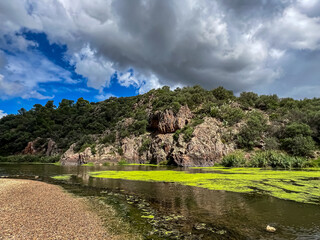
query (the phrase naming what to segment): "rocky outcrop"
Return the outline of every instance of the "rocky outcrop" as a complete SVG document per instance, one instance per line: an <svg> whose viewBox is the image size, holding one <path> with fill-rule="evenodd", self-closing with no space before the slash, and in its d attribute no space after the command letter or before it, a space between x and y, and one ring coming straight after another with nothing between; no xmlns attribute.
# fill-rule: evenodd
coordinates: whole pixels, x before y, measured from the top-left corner
<svg viewBox="0 0 320 240"><path fill-rule="evenodd" d="M44 139L38 138L33 141L29 142L28 143L24 150L23 149L22 154L27 154L34 155L39 154L49 156L54 156L59 154L60 152L58 148L56 143L51 139Z"/></svg>
<svg viewBox="0 0 320 240"><path fill-rule="evenodd" d="M101 163L106 162L112 162L116 163L123 159L130 163L153 163L158 164L163 163L169 163L184 167L197 166L212 166L216 163L220 162L225 155L235 150L235 144L234 137L238 132L241 127L241 122L231 127L224 126L222 122L214 118L206 117L203 123L196 126L189 124L193 115L187 107L182 107L176 115L170 110L154 114L150 119L150 125L155 131L137 137L133 136L118 140L114 144L106 146L97 142L93 154L90 147L77 154L74 150L74 144L64 154L61 159L61 163L67 165L76 165L91 162ZM120 122L123 127L132 124L133 119L126 119ZM172 133L179 129L183 129L179 135ZM193 129L191 137L189 129ZM187 129L189 136L185 137ZM188 128L183 128L188 124ZM31 150L33 146L29 146Z"/></svg>
<svg viewBox="0 0 320 240"><path fill-rule="evenodd" d="M146 138L145 134L144 136L137 137L131 138L124 138L121 142L121 146L122 152L123 150L122 157L127 161L131 163L145 163L147 159L147 153L145 152L140 152L139 149L141 148L144 138Z"/></svg>
<svg viewBox="0 0 320 240"><path fill-rule="evenodd" d="M187 124L188 124L191 118L192 118L192 114L190 110L187 106L183 106L183 108L182 106L177 114L175 114L172 110L158 111L154 113L154 114L150 116L150 126L151 128L156 130L160 133L174 133L176 130L181 129Z"/></svg>
<svg viewBox="0 0 320 240"><path fill-rule="evenodd" d="M215 119L211 118L206 118L204 122L196 127L195 127L192 138L188 143L184 142L183 136L180 135L176 145L174 147L172 152L170 156L172 160L176 165L185 167L192 166L212 166L216 163L221 161L222 157L231 152L235 150L235 145L231 140L229 143L223 140L223 136L231 129L227 129L222 126L222 123Z"/></svg>
<svg viewBox="0 0 320 240"><path fill-rule="evenodd" d="M74 146L75 148L76 144L72 144L68 150L63 154L60 161L62 165L80 165L88 162L92 160L90 159L93 159L93 155L91 151L91 148L86 148L83 152L79 153L76 153L74 150Z"/></svg>
<svg viewBox="0 0 320 240"><path fill-rule="evenodd" d="M33 155L37 153L34 146L35 142L36 141L30 141L32 142L28 142L27 146L25 148L22 152L22 154L29 154Z"/></svg>
<svg viewBox="0 0 320 240"><path fill-rule="evenodd" d="M155 136L154 137L150 145L150 147L147 157L148 155L148 160L152 163L158 164L169 160L170 158L170 154L174 147L173 134L159 134Z"/></svg>

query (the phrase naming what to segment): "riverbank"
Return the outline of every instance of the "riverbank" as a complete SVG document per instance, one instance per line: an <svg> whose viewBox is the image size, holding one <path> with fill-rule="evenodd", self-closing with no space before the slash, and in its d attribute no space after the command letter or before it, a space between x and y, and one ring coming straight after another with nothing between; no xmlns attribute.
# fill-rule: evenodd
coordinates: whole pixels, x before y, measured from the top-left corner
<svg viewBox="0 0 320 240"><path fill-rule="evenodd" d="M126 239L125 236L117 236L108 232L104 222L90 207L83 198L77 198L70 194L64 192L62 188L58 186L36 181L13 179L0 179L0 210L1 214L0 223L0 239L93 239Z"/></svg>

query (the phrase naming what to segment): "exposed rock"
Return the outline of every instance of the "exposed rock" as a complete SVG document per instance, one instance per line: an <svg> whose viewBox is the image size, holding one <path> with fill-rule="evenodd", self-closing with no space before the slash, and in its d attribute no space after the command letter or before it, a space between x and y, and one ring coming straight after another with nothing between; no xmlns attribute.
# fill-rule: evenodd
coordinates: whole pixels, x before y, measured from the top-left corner
<svg viewBox="0 0 320 240"><path fill-rule="evenodd" d="M185 143L183 138L180 134L178 142L171 153L171 157L174 162L179 166L211 166L218 162L220 162L223 156L235 150L235 146L233 142L222 142L222 135L226 134L227 129L223 128L222 123L215 119L211 118L205 118L205 122L197 126L194 130L192 138L189 143Z"/></svg>
<svg viewBox="0 0 320 240"><path fill-rule="evenodd" d="M183 106L183 108L182 106L177 114L176 114L171 110L159 111L155 112L150 118L150 127L154 129L158 130L159 133L172 133L179 129L182 129L189 122L192 117L192 114L190 110L187 106Z"/></svg>
<svg viewBox="0 0 320 240"><path fill-rule="evenodd" d="M22 154L32 154L30 155L36 154L36 151L34 145L35 141L30 141L32 142L28 142L27 146L25 148L22 152Z"/></svg>
<svg viewBox="0 0 320 240"><path fill-rule="evenodd" d="M47 145L46 156L53 156L59 154L59 151L56 143L51 139L50 138Z"/></svg>
<svg viewBox="0 0 320 240"><path fill-rule="evenodd" d="M148 159L150 162L158 164L169 159L170 154L172 149L173 149L173 134L157 134L153 139L150 146L150 150L148 154Z"/></svg>
<svg viewBox="0 0 320 240"><path fill-rule="evenodd" d="M147 137L148 136L138 136L140 137L127 138L129 137L124 138L121 142L121 147L123 151L122 157L131 163L145 163L146 161L146 153L140 154L139 150L142 145L143 139Z"/></svg>
<svg viewBox="0 0 320 240"><path fill-rule="evenodd" d="M91 149L90 147L86 148L83 152L79 153L75 153L74 150L74 148L76 144L72 144L68 150L64 153L60 160L61 164L64 165L80 165L88 162L92 160L90 159L94 159L94 157L91 151Z"/></svg>
<svg viewBox="0 0 320 240"><path fill-rule="evenodd" d="M25 148L22 152L22 154L29 154L33 155L38 154L42 154L48 156L53 156L59 154L60 152L58 148L56 143L51 139L50 138L46 139L37 138L33 141L29 142Z"/></svg>

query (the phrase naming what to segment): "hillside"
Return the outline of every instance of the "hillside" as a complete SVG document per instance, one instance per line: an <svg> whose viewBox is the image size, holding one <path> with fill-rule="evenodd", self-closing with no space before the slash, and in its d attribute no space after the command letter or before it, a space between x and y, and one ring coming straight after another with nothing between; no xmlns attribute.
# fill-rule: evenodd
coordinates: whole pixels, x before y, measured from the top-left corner
<svg viewBox="0 0 320 240"><path fill-rule="evenodd" d="M280 150L292 156L311 157L316 157L320 141L320 98L297 100L289 98L280 99L275 95L260 95L250 92L244 92L238 97L234 96L233 92L220 87L209 91L197 86L171 90L167 87L150 91L145 94L132 97L118 98L113 97L99 103L91 103L81 98L76 102L64 98L56 108L53 101L48 101L45 107L37 103L29 112L21 108L16 115L8 115L0 120L0 156L6 156L24 154L40 156L58 156L64 164L79 164L89 162L116 162L123 161L139 163L173 164L183 166L210 166L217 162L221 162L222 158L238 149L242 149L246 152L262 150Z"/></svg>

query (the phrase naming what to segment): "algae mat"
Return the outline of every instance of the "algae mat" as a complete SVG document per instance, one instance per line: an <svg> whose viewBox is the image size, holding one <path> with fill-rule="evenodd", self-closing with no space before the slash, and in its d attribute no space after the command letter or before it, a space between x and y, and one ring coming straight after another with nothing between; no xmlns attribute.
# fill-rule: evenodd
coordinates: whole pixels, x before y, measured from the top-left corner
<svg viewBox="0 0 320 240"><path fill-rule="evenodd" d="M320 204L320 169L310 170L293 171L277 170L266 170L254 168L231 168L212 167L208 168L198 168L203 172L197 173L182 171L165 170L145 171L112 171L90 172L91 177L103 178L158 182L169 182L215 190L220 190L243 193L252 193L267 194L282 199L306 203Z"/></svg>

